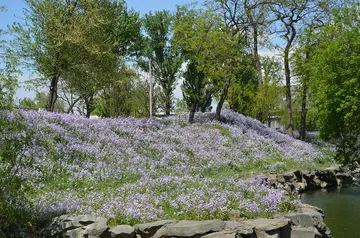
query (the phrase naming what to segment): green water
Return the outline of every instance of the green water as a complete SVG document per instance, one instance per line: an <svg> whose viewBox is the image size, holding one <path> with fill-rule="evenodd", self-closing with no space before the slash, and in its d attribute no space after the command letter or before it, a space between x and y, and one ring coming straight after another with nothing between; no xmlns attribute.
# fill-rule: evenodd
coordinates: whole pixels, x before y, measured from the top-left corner
<svg viewBox="0 0 360 238"><path fill-rule="evenodd" d="M301 198L302 202L313 205L319 207L323 209L325 213L325 222L331 230L334 238L360 238L360 187L352 187L348 188L337 189L325 192L326 191L319 191L309 192L301 194Z"/></svg>

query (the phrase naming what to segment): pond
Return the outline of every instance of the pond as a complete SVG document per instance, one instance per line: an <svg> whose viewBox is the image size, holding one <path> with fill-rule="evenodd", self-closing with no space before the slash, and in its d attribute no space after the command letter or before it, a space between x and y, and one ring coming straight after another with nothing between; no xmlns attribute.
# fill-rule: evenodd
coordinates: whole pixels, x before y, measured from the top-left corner
<svg viewBox="0 0 360 238"><path fill-rule="evenodd" d="M334 238L360 238L360 187L350 187L348 188L336 189L328 191L322 191L318 190L301 194L301 198L302 202L319 207L323 209L325 213L325 222L331 230Z"/></svg>

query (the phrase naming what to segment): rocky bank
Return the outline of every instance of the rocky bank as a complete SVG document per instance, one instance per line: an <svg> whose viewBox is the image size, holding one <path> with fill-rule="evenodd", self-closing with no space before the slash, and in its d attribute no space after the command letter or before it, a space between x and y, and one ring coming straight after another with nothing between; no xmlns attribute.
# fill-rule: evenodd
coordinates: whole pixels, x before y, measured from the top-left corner
<svg viewBox="0 0 360 238"><path fill-rule="evenodd" d="M273 219L260 219L240 221L223 221L219 220L197 221L183 220L179 221L175 220L165 220L131 226L127 225L121 225L114 227L109 227L106 218L98 218L87 215L79 215L77 216L65 215L55 218L49 226L42 230L42 237L57 238L63 237L70 238L78 238L82 237L93 238L168 238L251 238L324 238L331 237L331 232L327 226L323 223L324 214L322 210L313 206L301 204L296 212L274 217Z"/></svg>

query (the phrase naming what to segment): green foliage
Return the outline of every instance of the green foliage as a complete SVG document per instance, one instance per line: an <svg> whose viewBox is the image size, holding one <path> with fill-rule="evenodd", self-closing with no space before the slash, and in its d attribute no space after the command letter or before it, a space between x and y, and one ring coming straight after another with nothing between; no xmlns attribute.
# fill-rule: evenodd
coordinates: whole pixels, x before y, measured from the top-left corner
<svg viewBox="0 0 360 238"><path fill-rule="evenodd" d="M30 109L45 109L48 99L49 96L44 92L36 92L36 95L34 99L28 98L27 97L20 99L17 106L21 108ZM63 100L59 99L58 99L55 104L54 107L54 111L57 112L65 112L65 104Z"/></svg>
<svg viewBox="0 0 360 238"><path fill-rule="evenodd" d="M27 212L28 204L26 198L22 195L32 189L25 180L23 180L19 174L18 168L25 165L25 166L31 163L31 161L25 160L22 156L20 152L25 146L29 146L31 142L31 131L24 132L24 126L20 121L15 119L11 122L5 118L10 115L3 111L0 114L0 129L2 137L2 142L0 148L0 212L1 210L0 219L0 237L2 234L1 232L12 226L20 222L24 224L32 221L33 217Z"/></svg>
<svg viewBox="0 0 360 238"><path fill-rule="evenodd" d="M187 68L183 75L184 76L184 80L181 86L182 91L184 100L186 102L187 108L195 110L196 112L200 111L205 112L210 110L212 99L213 89L209 81L202 72L198 72L196 62L189 61L187 67Z"/></svg>
<svg viewBox="0 0 360 238"><path fill-rule="evenodd" d="M281 102L282 97L284 96L283 92L283 88L281 85L282 76L281 73L281 69L282 67L280 62L274 57L262 57L263 81L263 85L260 91L260 96L262 100L258 100L259 103L258 106L264 114L263 116L268 122L270 125L271 118L277 116L279 111L279 106Z"/></svg>
<svg viewBox="0 0 360 238"><path fill-rule="evenodd" d="M168 116L172 108L173 93L175 89L177 79L177 75L183 60L179 57L179 53L174 45L172 29L174 23L174 19L170 12L164 10L158 12L146 14L143 20L143 27L146 34L145 41L144 58L139 59L138 64L144 71L149 72L149 60L151 60L151 68L152 76L161 87L162 91L162 100L164 103L163 109Z"/></svg>
<svg viewBox="0 0 360 238"><path fill-rule="evenodd" d="M321 137L327 140L336 142L338 146L338 153L337 157L340 162L347 163L359 158L360 112L360 77L359 73L360 61L360 28L358 21L360 14L359 6L358 4L348 8L344 8L335 14L334 20L321 30L317 37L321 39L320 43L312 55L311 68L312 85L313 96L317 110L318 119L317 124L319 128Z"/></svg>
<svg viewBox="0 0 360 238"><path fill-rule="evenodd" d="M68 87L80 97L86 105L88 117L94 107L94 99L96 94L110 83L117 71L122 57L134 55L139 51L139 44L134 43L141 41L139 14L127 9L125 1L97 1L93 0L87 1L75 1L47 0L43 1L27 0L28 7L25 11L26 27L16 23L13 28L16 33L17 51L22 52L22 56L26 65L39 75L39 80L44 86L50 82L50 94L47 109L53 111L57 96L58 80L65 80Z"/></svg>
<svg viewBox="0 0 360 238"><path fill-rule="evenodd" d="M228 99L229 105L231 110L238 112L247 116L255 117L258 111L257 102L257 98L259 94L258 91L258 82L256 76L256 72L253 67L252 62L253 59L251 55L247 54L244 54L243 59L243 65L242 69L238 71L234 80L232 84L230 85Z"/></svg>
<svg viewBox="0 0 360 238"><path fill-rule="evenodd" d="M205 91L212 92L219 100L216 116L220 120L220 112L224 102L228 94L229 87L235 79L238 72L242 70L244 59L246 54L243 48L243 44L238 38L234 37L230 29L221 21L221 16L210 10L194 9L192 5L178 7L174 31L176 44L181 51L184 58L192 64L188 69L195 67L196 71L192 70L191 74L198 73L197 77L194 75L192 80L196 79L198 85L190 87L192 83L186 86L188 91L185 93L189 95L189 88L192 92L188 100L198 100L206 94Z"/></svg>
<svg viewBox="0 0 360 238"><path fill-rule="evenodd" d="M145 117L149 116L149 86L147 82L140 80L137 74L130 68L123 65L116 81L115 79L110 86L102 90L98 97L96 99L96 107L93 114L103 117L125 117L130 116L141 117ZM153 91L153 114L155 113L156 109L160 103L160 89L157 86Z"/></svg>

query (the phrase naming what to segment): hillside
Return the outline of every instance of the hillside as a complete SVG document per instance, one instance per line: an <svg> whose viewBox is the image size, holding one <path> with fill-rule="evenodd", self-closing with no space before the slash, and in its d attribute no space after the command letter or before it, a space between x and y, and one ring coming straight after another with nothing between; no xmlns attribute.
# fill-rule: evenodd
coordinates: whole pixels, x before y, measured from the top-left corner
<svg viewBox="0 0 360 238"><path fill-rule="evenodd" d="M7 114L5 119L12 125L12 129L3 129L3 137L0 141L0 148L18 148L17 159L19 165L16 169L16 176L25 181L33 189L26 192L26 206L21 209L30 209L33 214L39 216L67 213L91 214L110 218L115 222L132 223L169 218L186 219L197 219L226 218L234 211L239 211L242 217L247 218L259 216L269 217L273 214L291 209L297 201L281 190L274 189L262 181L257 179L247 180L243 179L251 172L262 172L266 170L282 171L290 169L313 168L328 160L324 152L330 148L319 148L311 144L299 141L268 128L255 120L230 111L224 111L225 124L211 123L188 125L176 123L174 119L166 119L160 122L155 120L130 118L104 119L96 119L92 120L73 115L29 111Z"/></svg>

